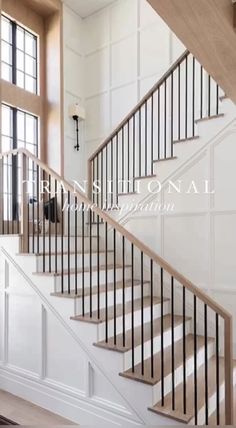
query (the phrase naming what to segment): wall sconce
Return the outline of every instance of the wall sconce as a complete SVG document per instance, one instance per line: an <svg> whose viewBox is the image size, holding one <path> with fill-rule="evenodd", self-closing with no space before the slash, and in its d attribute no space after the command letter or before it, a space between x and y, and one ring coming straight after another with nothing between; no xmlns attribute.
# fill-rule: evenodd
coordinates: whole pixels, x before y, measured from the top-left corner
<svg viewBox="0 0 236 428"><path fill-rule="evenodd" d="M79 122L83 120L85 120L85 112L84 108L83 108L77 104L76 104L69 106L69 116L73 118L73 119L76 123L76 134L77 142L74 148L78 151L80 150L79 139Z"/></svg>

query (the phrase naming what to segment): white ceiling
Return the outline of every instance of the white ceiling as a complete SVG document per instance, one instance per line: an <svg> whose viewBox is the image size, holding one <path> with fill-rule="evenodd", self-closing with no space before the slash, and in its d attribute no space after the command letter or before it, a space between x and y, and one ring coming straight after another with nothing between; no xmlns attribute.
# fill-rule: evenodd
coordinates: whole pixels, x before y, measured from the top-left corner
<svg viewBox="0 0 236 428"><path fill-rule="evenodd" d="M63 0L65 4L66 4L83 18L84 18L94 13L104 7L115 1L116 0Z"/></svg>

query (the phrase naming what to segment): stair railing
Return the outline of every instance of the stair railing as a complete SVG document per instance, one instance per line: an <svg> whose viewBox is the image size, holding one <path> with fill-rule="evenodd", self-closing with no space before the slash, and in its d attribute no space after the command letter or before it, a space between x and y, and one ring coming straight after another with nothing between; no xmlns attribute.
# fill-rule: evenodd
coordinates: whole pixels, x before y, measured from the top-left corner
<svg viewBox="0 0 236 428"><path fill-rule="evenodd" d="M21 234L23 252L38 255L38 268L42 275L54 275L56 283L56 295L77 297L80 303L78 307L79 313L75 319L82 321L104 322L104 334L102 346L129 352L131 360L131 373L139 373L140 378L151 384L155 378L160 386L158 398L161 408L166 404L166 394L171 394L171 411L176 412L176 393L180 376L178 370L182 365L182 412L188 421L191 403L191 394L194 398L194 423L198 424L199 401L204 396L205 425L209 423L210 410L209 369L213 370L209 362L213 345L215 357L214 373L216 420L218 426L222 421L220 407L222 395L225 399L225 422L229 425L233 424L233 353L232 316L221 306L118 223L110 216L92 203L83 193L76 189L38 159L23 148L0 155L1 186L0 215L0 233L7 235L14 233ZM201 362L198 352L200 344L198 335L201 335L204 358L204 390L198 386L198 369ZM189 376L188 335L192 331L192 344L194 352L193 370L194 382L188 383ZM182 336L182 363L175 361L175 351ZM168 358L171 365L171 381L166 375ZM16 168L17 180L12 180L12 168ZM73 206L80 208L76 210L66 209Z"/></svg>
<svg viewBox="0 0 236 428"><path fill-rule="evenodd" d="M119 195L135 192L135 179L152 176L154 172L154 163L174 156L175 143L182 140L193 139L196 135L196 121L214 116L219 114L219 99L222 92L217 84L213 79L192 55L187 50L180 57L142 99L135 107L97 149L89 159L88 164L90 183L88 194L98 206L108 210L117 207ZM99 182L101 190L100 194L93 194L92 185L95 181Z"/></svg>

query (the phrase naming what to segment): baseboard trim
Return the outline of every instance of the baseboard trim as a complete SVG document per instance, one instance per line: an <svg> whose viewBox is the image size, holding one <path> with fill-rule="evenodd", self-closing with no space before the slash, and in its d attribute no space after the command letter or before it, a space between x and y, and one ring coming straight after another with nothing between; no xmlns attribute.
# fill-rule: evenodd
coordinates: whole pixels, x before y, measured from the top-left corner
<svg viewBox="0 0 236 428"><path fill-rule="evenodd" d="M111 424L119 426L123 425L132 426L137 426L139 424L123 414L118 415L118 410L122 413L124 413L121 409L113 408L113 411L108 409L108 404L105 400L95 397L86 397L85 392L72 390L62 386L63 385L49 379L37 379L24 374L14 368L1 365L0 368L0 381L1 389L13 394L58 415L75 423L81 425L110 426Z"/></svg>

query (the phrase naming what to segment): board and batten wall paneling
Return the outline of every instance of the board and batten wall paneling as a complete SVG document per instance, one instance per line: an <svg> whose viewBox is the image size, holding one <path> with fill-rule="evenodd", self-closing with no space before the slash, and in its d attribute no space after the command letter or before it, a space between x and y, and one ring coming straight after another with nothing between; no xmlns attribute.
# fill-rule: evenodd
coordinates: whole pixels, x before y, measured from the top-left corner
<svg viewBox="0 0 236 428"><path fill-rule="evenodd" d="M85 82L86 86L85 99L85 106L87 115L85 137L87 156L90 156L102 141L137 103L140 99L157 81L179 55L184 51L184 47L145 0L119 0L84 20L85 48Z"/></svg>
<svg viewBox="0 0 236 428"><path fill-rule="evenodd" d="M76 141L75 121L68 115L69 106L76 103L80 105L84 106L85 88L84 63L84 40L85 36L84 31L84 25L83 21L75 12L65 5L63 7L63 19L64 23L63 28L64 71L64 175L66 179L84 181L86 172L85 169L86 161L86 157L84 141L84 122L80 123L79 128L80 150L78 153L74 148Z"/></svg>

